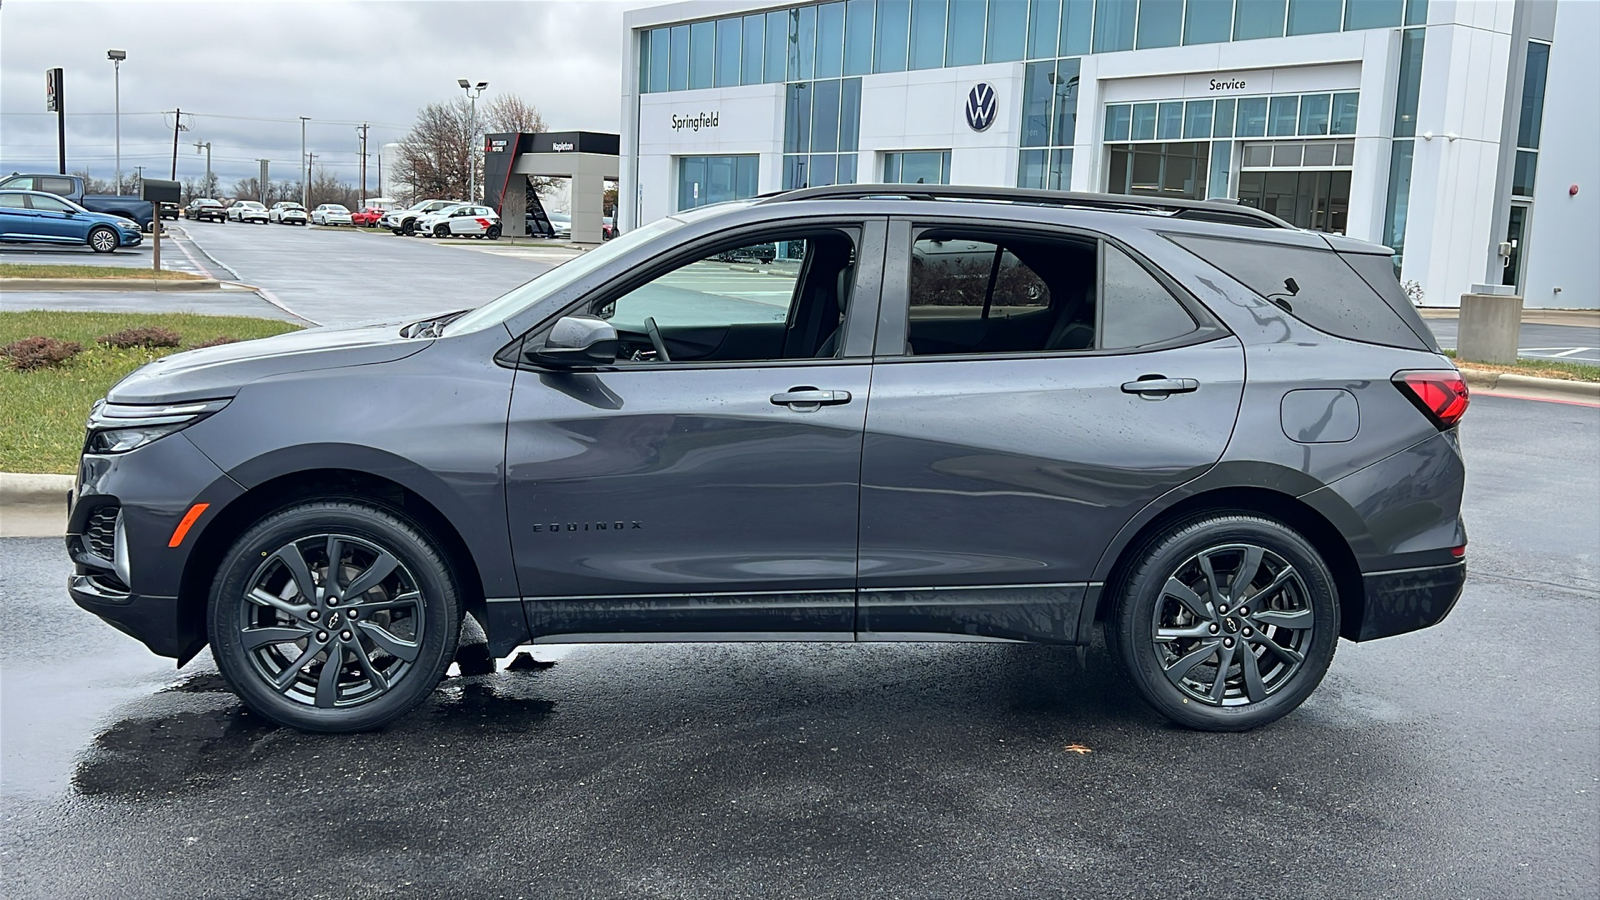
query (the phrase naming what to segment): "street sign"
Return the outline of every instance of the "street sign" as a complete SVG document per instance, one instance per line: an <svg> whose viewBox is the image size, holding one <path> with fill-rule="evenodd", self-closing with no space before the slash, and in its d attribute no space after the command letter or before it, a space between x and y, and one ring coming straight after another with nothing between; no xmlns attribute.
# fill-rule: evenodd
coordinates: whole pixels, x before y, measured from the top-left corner
<svg viewBox="0 0 1600 900"><path fill-rule="evenodd" d="M57 68L46 69L46 112L60 112L64 110L62 90L64 69Z"/></svg>

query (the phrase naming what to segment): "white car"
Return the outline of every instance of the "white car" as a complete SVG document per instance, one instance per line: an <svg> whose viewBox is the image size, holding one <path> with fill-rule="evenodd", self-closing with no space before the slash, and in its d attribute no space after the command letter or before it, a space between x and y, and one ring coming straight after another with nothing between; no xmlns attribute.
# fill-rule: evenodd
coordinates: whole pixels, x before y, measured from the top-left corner
<svg viewBox="0 0 1600 900"><path fill-rule="evenodd" d="M261 203L253 200L237 200L227 209L226 218L231 221L267 223L269 219L268 209Z"/></svg>
<svg viewBox="0 0 1600 900"><path fill-rule="evenodd" d="M297 202L287 201L280 201L271 207L268 214L270 222L281 224L306 225L308 220L307 214L303 206Z"/></svg>
<svg viewBox="0 0 1600 900"><path fill-rule="evenodd" d="M311 218L312 224L325 225L352 225L351 212L341 204L320 204L312 213Z"/></svg>
<svg viewBox="0 0 1600 900"><path fill-rule="evenodd" d="M387 211L379 220L378 226L388 228L396 234L410 234L415 232L417 221L424 216L448 208L465 204L468 201L456 200L436 200L422 200L406 208Z"/></svg>
<svg viewBox="0 0 1600 900"><path fill-rule="evenodd" d="M475 204L460 204L442 209L419 218L416 223L416 232L424 236L443 237L470 236L497 239L501 236L501 226L498 214L491 208Z"/></svg>

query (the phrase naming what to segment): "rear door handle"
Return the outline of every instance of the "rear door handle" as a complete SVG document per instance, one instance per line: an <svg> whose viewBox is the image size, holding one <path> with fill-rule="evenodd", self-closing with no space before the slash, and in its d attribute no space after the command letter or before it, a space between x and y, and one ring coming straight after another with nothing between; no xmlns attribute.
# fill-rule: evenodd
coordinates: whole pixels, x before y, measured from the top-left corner
<svg viewBox="0 0 1600 900"><path fill-rule="evenodd" d="M773 404L794 407L814 407L824 405L836 405L848 403L852 398L850 392L839 390L821 390L810 387L796 387L789 391L772 395L770 399Z"/></svg>
<svg viewBox="0 0 1600 900"><path fill-rule="evenodd" d="M1121 386L1122 392L1146 395L1164 395L1197 391L1199 383L1196 379L1186 378L1168 378L1160 376L1147 376L1135 381L1126 383Z"/></svg>

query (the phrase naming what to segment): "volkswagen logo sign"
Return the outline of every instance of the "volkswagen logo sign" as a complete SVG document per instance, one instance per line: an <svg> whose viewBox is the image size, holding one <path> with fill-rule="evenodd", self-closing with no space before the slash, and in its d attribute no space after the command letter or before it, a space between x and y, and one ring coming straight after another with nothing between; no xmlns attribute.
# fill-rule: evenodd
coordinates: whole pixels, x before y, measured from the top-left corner
<svg viewBox="0 0 1600 900"><path fill-rule="evenodd" d="M998 108L995 89L989 83L981 82L973 87L968 95L965 106L965 119L970 128L978 132L986 131L994 122L997 116Z"/></svg>

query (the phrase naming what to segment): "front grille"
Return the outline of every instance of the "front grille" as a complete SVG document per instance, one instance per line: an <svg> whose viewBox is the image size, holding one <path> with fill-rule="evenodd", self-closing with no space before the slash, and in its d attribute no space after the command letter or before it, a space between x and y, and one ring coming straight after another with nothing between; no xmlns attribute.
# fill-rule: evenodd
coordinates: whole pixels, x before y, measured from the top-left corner
<svg viewBox="0 0 1600 900"><path fill-rule="evenodd" d="M115 523L121 507L114 505L106 505L95 510L91 515L85 528L84 537L87 548L94 554L108 561L115 560Z"/></svg>

